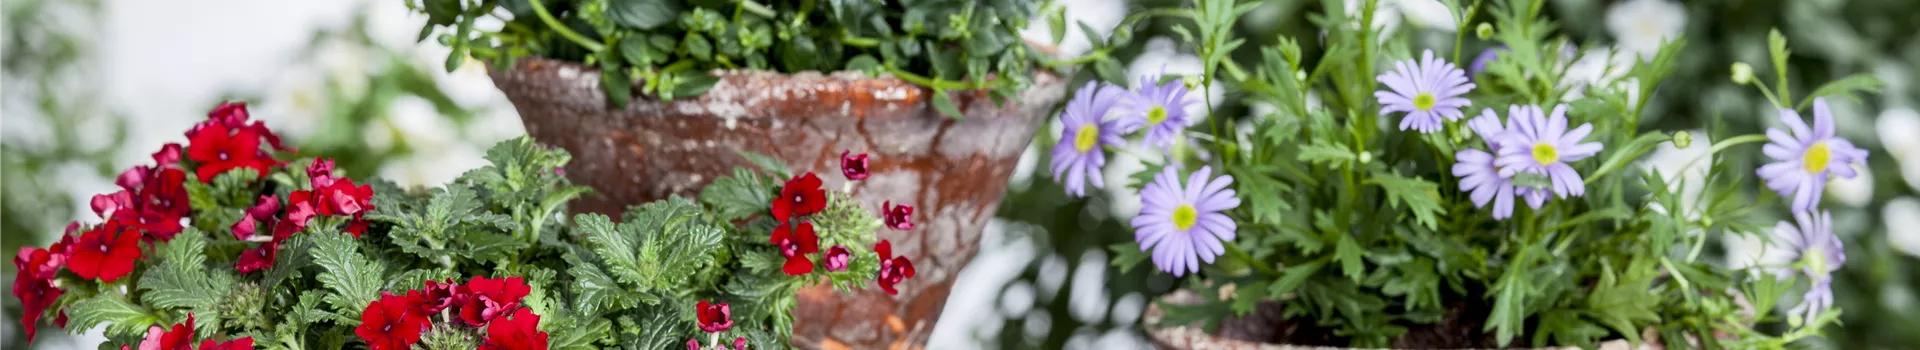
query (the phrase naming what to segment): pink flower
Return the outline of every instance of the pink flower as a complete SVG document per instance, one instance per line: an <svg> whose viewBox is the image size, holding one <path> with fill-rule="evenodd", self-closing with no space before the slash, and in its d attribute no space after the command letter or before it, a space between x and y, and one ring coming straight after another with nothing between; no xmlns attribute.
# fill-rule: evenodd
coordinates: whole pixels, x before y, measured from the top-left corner
<svg viewBox="0 0 1920 350"><path fill-rule="evenodd" d="M915 270L910 260L903 256L892 256L890 241L883 240L875 246L875 250L880 258L881 266L876 281L889 294L897 295L896 285L911 277L915 274Z"/></svg>
<svg viewBox="0 0 1920 350"><path fill-rule="evenodd" d="M724 331L728 329L734 324L730 317L730 308L728 304L724 303L710 303L707 301L703 300L696 303L696 310L699 328L705 332L712 333Z"/></svg>
<svg viewBox="0 0 1920 350"><path fill-rule="evenodd" d="M306 170L310 180L311 187L317 189L329 187L334 183L335 179L333 175L334 169L334 161L330 159L320 158L315 160Z"/></svg>
<svg viewBox="0 0 1920 350"><path fill-rule="evenodd" d="M818 252L818 238L812 224L807 222L801 222L796 225L779 225L772 234L770 241L779 248L781 253L787 260L783 266L783 272L794 276L803 275L812 272L814 264L806 255Z"/></svg>
<svg viewBox="0 0 1920 350"><path fill-rule="evenodd" d="M277 257L278 242L267 242L254 249L244 251L236 262L236 270L243 274L266 269L270 267L274 264Z"/></svg>
<svg viewBox="0 0 1920 350"><path fill-rule="evenodd" d="M887 227L897 230L910 230L916 226L911 222L911 218L914 211L913 207L909 205L904 205L893 206L889 200L883 204L885 222Z"/></svg>
<svg viewBox="0 0 1920 350"><path fill-rule="evenodd" d="M100 194L96 195L91 199L90 204L93 210L102 218L110 218L112 213L124 208L131 208L133 199L132 193L126 190L122 190L111 194Z"/></svg>
<svg viewBox="0 0 1920 350"><path fill-rule="evenodd" d="M167 143L158 151L152 154L152 158L155 160L157 167L166 168L178 168L178 164L182 158L183 151L180 143Z"/></svg>
<svg viewBox="0 0 1920 350"><path fill-rule="evenodd" d="M116 184L123 188L131 190L141 188L145 181L149 176L152 169L147 166L134 166L121 173L116 179Z"/></svg>
<svg viewBox="0 0 1920 350"><path fill-rule="evenodd" d="M841 156L842 163L841 168L845 177L850 180L864 180L870 176L868 164L868 154L850 155L850 150L846 150Z"/></svg>
<svg viewBox="0 0 1920 350"><path fill-rule="evenodd" d="M850 251L842 246L837 245L830 248L825 258L824 263L828 271L836 272L846 270L851 258Z"/></svg>

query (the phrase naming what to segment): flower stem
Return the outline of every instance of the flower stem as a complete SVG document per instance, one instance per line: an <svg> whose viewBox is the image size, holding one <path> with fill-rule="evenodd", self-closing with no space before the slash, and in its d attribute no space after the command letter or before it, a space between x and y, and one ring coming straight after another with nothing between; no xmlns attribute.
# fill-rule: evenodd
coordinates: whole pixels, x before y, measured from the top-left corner
<svg viewBox="0 0 1920 350"><path fill-rule="evenodd" d="M603 51L607 48L601 44L588 39L584 36L572 30L553 17L547 10L541 0L529 0L537 16L551 29L562 36L590 51L597 52Z"/></svg>
<svg viewBox="0 0 1920 350"><path fill-rule="evenodd" d="M1714 143L1708 152L1689 161L1680 169L1688 169L1701 160L1708 158L1717 153L1727 148L1745 143L1762 142L1769 140L1767 136L1763 134L1751 134L1731 138Z"/></svg>
<svg viewBox="0 0 1920 350"><path fill-rule="evenodd" d="M1223 246L1226 247L1227 253L1242 261L1262 274L1272 277L1279 277L1281 273L1264 263L1255 259L1231 242L1223 242Z"/></svg>

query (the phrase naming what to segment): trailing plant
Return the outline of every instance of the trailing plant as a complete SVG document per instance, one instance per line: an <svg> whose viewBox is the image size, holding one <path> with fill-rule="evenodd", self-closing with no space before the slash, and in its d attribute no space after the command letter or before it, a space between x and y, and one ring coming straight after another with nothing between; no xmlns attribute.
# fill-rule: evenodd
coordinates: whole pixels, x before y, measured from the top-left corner
<svg viewBox="0 0 1920 350"><path fill-rule="evenodd" d="M816 174L795 174L772 159L745 153L761 170L739 169L702 190L699 201L678 196L630 208L618 218L590 212L567 217L567 202L591 191L568 183L560 173L571 156L523 137L498 143L485 154L491 165L469 171L441 188L407 191L381 180L365 184L338 175L330 159L282 161L294 151L261 122L250 120L243 104L224 104L188 132L188 145L169 144L154 155L155 164L132 167L119 177L120 191L95 197L92 203L101 223L72 223L60 240L49 248L23 248L15 262L19 274L12 293L24 304L27 337L46 319L75 333L103 325L111 344L167 348L197 344L201 348L336 349L359 343L373 349L561 349L697 347L782 348L791 332L796 290L824 284L845 292L866 287L869 280L885 290L913 275L912 263L873 234L882 227L910 227L911 205L889 205L882 220L840 192L824 190ZM843 171L849 178L866 177L863 154Z"/></svg>
<svg viewBox="0 0 1920 350"><path fill-rule="evenodd" d="M1047 54L1028 45L1019 34L1034 12L1044 8L1028 0L891 0L887 1L797 0L407 0L408 7L429 17L420 39L432 37L453 49L446 63L451 70L471 55L504 70L520 57L535 56L578 62L600 69L603 87L614 106L625 106L638 82L641 92L664 100L701 95L717 81L707 72L719 69L756 69L788 72L851 70L873 75L884 74L935 90L934 104L954 106L945 91L986 90L997 103L1017 99L1018 92L1031 84L1034 67L1073 63L1049 61ZM1052 11L1054 31L1063 32L1063 16ZM483 28L487 22L502 22L497 28ZM959 117L954 109L942 107L950 116Z"/></svg>
<svg viewBox="0 0 1920 350"><path fill-rule="evenodd" d="M1204 298L1198 305L1162 303L1167 326L1201 322L1211 331L1229 314L1246 315L1270 303L1301 334L1330 334L1317 345L1487 347L1522 344L1594 346L1605 339L1663 343L1670 348L1778 348L1819 335L1841 312L1832 306L1831 275L1846 256L1819 201L1827 178L1855 176L1867 153L1840 137L1825 98L1867 90L1877 84L1838 80L1797 99L1787 94L1787 42L1775 32L1770 48L1775 88L1738 75L1773 102L1765 116L1785 126L1761 135L1697 134L1641 130L1642 111L1675 66L1682 39L1666 41L1657 53L1593 80L1570 77L1569 68L1582 58L1539 13L1544 2L1523 0L1447 2L1458 28L1450 58L1373 25L1377 1L1322 1L1313 20L1322 38L1281 38L1257 50L1258 64L1246 66L1227 59L1245 40L1230 35L1236 19L1256 6L1228 0L1194 0L1191 7L1156 10L1156 15L1183 19L1174 30L1200 58L1202 74L1146 78L1130 88L1108 74L1078 90L1061 115L1062 133L1051 154L1051 170L1070 195L1084 196L1086 186L1101 187L1108 151L1160 153L1126 184L1142 206L1131 222L1136 241L1110 246L1123 273L1147 261ZM1687 182L1658 171L1636 171L1634 162L1662 143L1684 148L1694 142L1710 143L1705 182ZM1730 234L1769 237L1785 259L1732 265L1701 257L1713 240ZM1751 156L1753 149L1773 160L1751 179L1721 170L1730 155ZM1247 116L1217 114L1207 97L1215 93L1272 108ZM1456 64L1469 31L1491 50L1467 68ZM1448 344L1408 343L1413 335L1447 337ZM1742 186L1765 187L1762 197L1748 197Z"/></svg>

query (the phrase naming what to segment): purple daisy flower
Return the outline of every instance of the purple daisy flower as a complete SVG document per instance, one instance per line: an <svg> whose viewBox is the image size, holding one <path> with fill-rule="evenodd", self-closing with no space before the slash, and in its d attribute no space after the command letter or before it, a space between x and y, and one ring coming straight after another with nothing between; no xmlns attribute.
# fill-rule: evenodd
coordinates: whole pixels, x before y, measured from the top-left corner
<svg viewBox="0 0 1920 350"><path fill-rule="evenodd" d="M1400 130L1417 130L1425 134L1439 130L1444 120L1459 120L1465 116L1460 109L1469 106L1472 102L1460 96L1472 90L1476 86L1468 80L1463 72L1452 64L1436 58L1431 50L1427 50L1419 62L1410 59L1398 62L1396 70L1382 74L1376 78L1392 91L1376 91L1376 97L1382 105L1380 114L1385 115L1396 112L1408 112L1399 125Z"/></svg>
<svg viewBox="0 0 1920 350"><path fill-rule="evenodd" d="M1190 175L1183 187L1173 167L1166 167L1142 192L1143 208L1131 221L1137 241L1143 251L1151 249L1152 260L1160 270L1179 276L1189 272L1197 272L1202 262L1212 263L1215 257L1225 252L1222 242L1234 240L1237 224L1221 212L1238 207L1240 203L1234 190L1229 188L1233 181L1230 174L1211 179L1211 167L1204 167Z"/></svg>
<svg viewBox="0 0 1920 350"><path fill-rule="evenodd" d="M1104 118L1108 111L1126 92L1120 88L1100 85L1094 82L1089 82L1076 92L1074 97L1065 108L1060 118L1063 128L1061 139L1052 151L1050 167L1056 181L1062 183L1067 193L1076 196L1084 196L1086 184L1090 182L1094 188L1104 187L1102 169L1107 159L1101 147L1107 145L1118 146L1124 142L1120 120Z"/></svg>
<svg viewBox="0 0 1920 350"><path fill-rule="evenodd" d="M1785 240L1792 255L1788 261L1798 261L1802 267L1802 272L1812 280L1812 287L1803 297L1801 304L1790 310L1789 313L1803 315L1807 322L1811 322L1821 312L1832 306L1832 296L1830 288L1832 272L1838 270L1846 262L1846 256L1841 242L1832 230L1831 214L1823 211L1816 215L1809 212L1801 212L1794 215L1798 226L1783 221L1776 224L1774 231L1775 238Z"/></svg>
<svg viewBox="0 0 1920 350"><path fill-rule="evenodd" d="M1566 163L1587 158L1603 150L1603 145L1597 142L1581 143L1592 131L1591 125L1587 123L1568 131L1567 106L1563 103L1553 109L1550 116L1545 116L1539 106L1511 106L1509 112L1509 130L1495 138L1499 146L1496 162L1502 176L1514 176L1522 172L1545 175L1550 179L1552 191L1561 198L1584 195L1584 181L1579 173Z"/></svg>
<svg viewBox="0 0 1920 350"><path fill-rule="evenodd" d="M1496 47L1483 50L1470 64L1468 71L1469 77L1476 76L1485 71L1490 63L1499 58L1499 55L1507 50L1504 44Z"/></svg>
<svg viewBox="0 0 1920 350"><path fill-rule="evenodd" d="M1154 85L1161 78L1157 76L1142 77L1140 89L1121 102L1122 107L1120 119L1124 120L1122 130L1129 133L1143 128L1147 128L1143 143L1157 148L1166 149L1172 145L1181 131L1197 122L1185 109L1193 103L1185 97L1189 91L1179 80L1169 81L1163 84Z"/></svg>
<svg viewBox="0 0 1920 350"><path fill-rule="evenodd" d="M1484 109L1482 115L1468 122L1470 127L1485 140L1487 146L1492 152L1469 148L1456 152L1457 163L1452 168L1455 175L1460 177L1460 189L1470 193L1470 198L1477 207L1485 207L1489 202L1493 203L1493 218L1498 219L1511 218L1514 207L1513 199L1516 195L1524 197L1532 208L1539 209L1549 197L1545 191L1529 187L1514 185L1511 176L1500 175L1494 154L1499 153L1500 146L1492 140L1504 133L1510 128L1502 126L1499 117L1490 109Z"/></svg>
<svg viewBox="0 0 1920 350"><path fill-rule="evenodd" d="M1868 155L1867 151L1853 146L1848 140L1837 137L1832 114L1824 98L1815 98L1813 106L1814 124L1810 130L1797 112L1791 109L1781 109L1780 118L1792 132L1792 136L1777 128L1770 128L1767 132L1770 142L1763 146L1763 153L1777 161L1758 168L1757 174L1765 180L1767 186L1785 197L1792 194L1792 211L1797 213L1814 211L1820 201L1826 183L1832 174L1851 179L1858 175L1851 163L1864 163Z"/></svg>

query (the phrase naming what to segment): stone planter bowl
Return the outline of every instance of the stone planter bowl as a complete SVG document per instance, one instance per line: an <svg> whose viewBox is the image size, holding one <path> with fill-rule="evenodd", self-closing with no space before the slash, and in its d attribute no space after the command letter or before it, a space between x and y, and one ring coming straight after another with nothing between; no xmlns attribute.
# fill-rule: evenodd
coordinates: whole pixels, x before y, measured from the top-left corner
<svg viewBox="0 0 1920 350"><path fill-rule="evenodd" d="M616 218L626 207L677 195L690 197L715 178L731 174L732 168L753 166L735 151L750 151L779 159L797 172L815 172L830 189L841 189L847 182L838 169L842 150L871 154L871 178L851 184L851 193L876 214L884 201L915 205L915 229L907 231L881 230L879 238L891 240L896 254L913 259L918 275L899 286L898 296L871 287L846 296L824 286L800 291L792 345L803 348L920 348L931 332L959 272L975 254L982 229L994 213L1017 160L1050 110L1063 97L1065 81L1049 72L1038 72L1019 102L997 107L983 92L953 92L954 100L966 117L961 121L941 115L930 104L932 91L891 77L871 78L856 72L786 74L766 71L719 71L719 82L702 96L665 102L642 96L620 110L611 106L603 92L598 70L571 62L526 57L510 68L491 71L493 81L517 109L529 134L540 143L565 149L575 158L564 170L573 183L594 187L598 192L575 202L573 211L605 213Z"/></svg>

